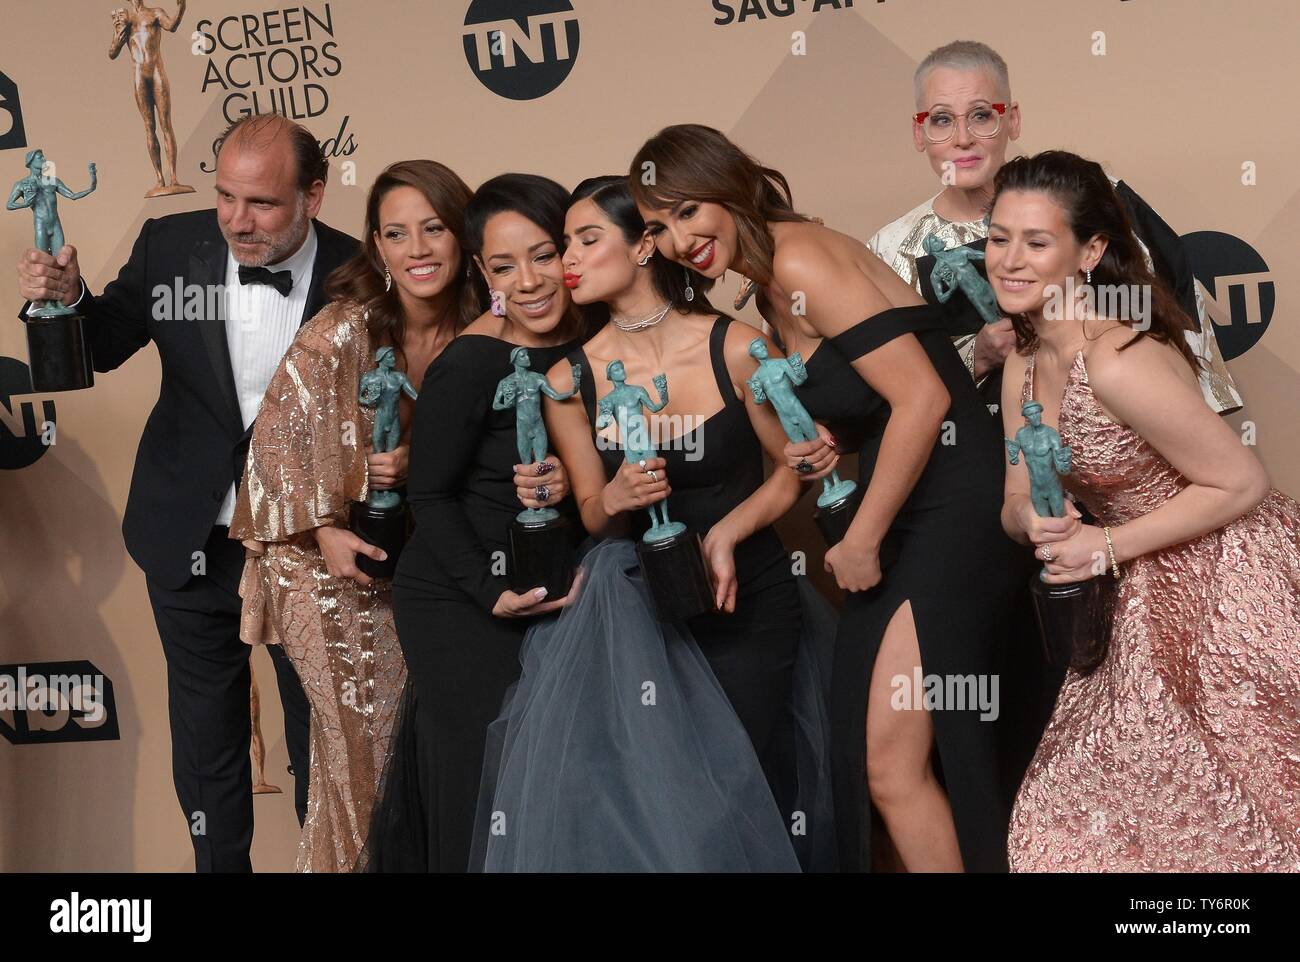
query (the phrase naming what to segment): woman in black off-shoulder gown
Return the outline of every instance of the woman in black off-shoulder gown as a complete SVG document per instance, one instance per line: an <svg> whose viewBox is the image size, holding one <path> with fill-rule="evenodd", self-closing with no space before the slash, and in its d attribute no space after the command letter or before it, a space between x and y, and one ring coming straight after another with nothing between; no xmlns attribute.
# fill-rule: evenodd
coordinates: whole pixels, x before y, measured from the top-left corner
<svg viewBox="0 0 1300 962"><path fill-rule="evenodd" d="M873 477L889 409L852 367L851 362L904 335L916 336L952 398L943 429L956 443L935 442L924 471L890 527L897 555L884 571L881 583L867 592L847 593L836 649L831 698L837 829L842 839L857 839L865 854L869 836L869 812L864 739L838 735L866 731L867 682L889 619L904 601L910 601L920 647L922 675L951 679L975 678L975 702L984 679L987 709L932 711L938 757L966 870L1005 870L1004 842L1009 815L998 778L996 721L1001 709L1000 688L990 687L1000 672L1002 646L1010 635L1011 601L1028 576L1025 553L1004 536L995 504L1002 491L1001 438L931 306L889 308L821 344L807 362L808 381L796 391L814 419L832 424L855 423L865 436L859 454L859 478Z"/></svg>
<svg viewBox="0 0 1300 962"><path fill-rule="evenodd" d="M804 355L808 377L797 391L813 418L860 443L860 483L866 490L847 537L826 553L826 564L846 593L835 650L830 705L836 832L842 870L870 870L871 813L877 810L905 868L910 871L1004 871L1008 809L1000 783L995 721L1001 709L1000 660L1010 618L1030 616L1009 606L1026 572L1024 555L1000 528L1003 470L1000 440L956 351L918 296L857 240L815 223L793 210L788 183L779 172L761 166L715 129L680 124L661 131L641 148L630 166L633 195L662 254L711 278L733 269L755 282L762 312L787 351ZM816 478L834 463L834 448L824 439L787 448L792 466L806 460ZM647 186L635 173L655 169L655 182Z"/></svg>

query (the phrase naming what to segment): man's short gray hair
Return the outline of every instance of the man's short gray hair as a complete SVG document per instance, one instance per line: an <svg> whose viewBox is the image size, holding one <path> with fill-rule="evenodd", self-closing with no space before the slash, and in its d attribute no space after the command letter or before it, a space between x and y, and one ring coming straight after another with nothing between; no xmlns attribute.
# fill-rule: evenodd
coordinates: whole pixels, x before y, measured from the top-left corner
<svg viewBox="0 0 1300 962"><path fill-rule="evenodd" d="M914 92L918 111L926 108L922 100L924 81L930 72L937 68L946 68L962 71L984 70L993 78L999 89L999 94L1009 102L1011 98L1008 67L1004 59L992 48L978 41L957 40L931 51L918 66L914 75Z"/></svg>

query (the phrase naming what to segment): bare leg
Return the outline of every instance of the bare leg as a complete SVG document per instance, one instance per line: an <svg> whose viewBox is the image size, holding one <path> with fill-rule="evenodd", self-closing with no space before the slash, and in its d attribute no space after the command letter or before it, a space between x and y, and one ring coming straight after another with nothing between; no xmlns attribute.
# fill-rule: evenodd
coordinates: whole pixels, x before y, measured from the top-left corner
<svg viewBox="0 0 1300 962"><path fill-rule="evenodd" d="M155 128L153 86L152 81L147 77L137 74L135 88L136 103L145 127L147 149L157 180L157 186L161 188L165 183L161 167L160 148Z"/></svg>
<svg viewBox="0 0 1300 962"><path fill-rule="evenodd" d="M274 785L267 783L265 775L265 745L260 723L260 695L255 675L250 660L250 684L251 744L250 748L253 777L252 791L254 795L259 794L281 793L281 789Z"/></svg>
<svg viewBox="0 0 1300 962"><path fill-rule="evenodd" d="M399 445L401 436L401 426L399 421L395 418L392 424L386 434L385 441L385 450L392 451Z"/></svg>
<svg viewBox="0 0 1300 962"><path fill-rule="evenodd" d="M903 864L909 872L962 872L963 866L949 802L932 769L933 725L928 711L915 704L912 710L897 710L890 701L896 687L890 682L900 675L911 687L915 669L921 666L919 645L910 602L904 602L892 617L886 629L871 676L866 727L866 763L871 799L880 813Z"/></svg>
<svg viewBox="0 0 1300 962"><path fill-rule="evenodd" d="M176 164L177 152L170 112L170 92L166 77L159 66L151 81L156 107L157 125L161 134L165 167L166 185L176 185Z"/></svg>

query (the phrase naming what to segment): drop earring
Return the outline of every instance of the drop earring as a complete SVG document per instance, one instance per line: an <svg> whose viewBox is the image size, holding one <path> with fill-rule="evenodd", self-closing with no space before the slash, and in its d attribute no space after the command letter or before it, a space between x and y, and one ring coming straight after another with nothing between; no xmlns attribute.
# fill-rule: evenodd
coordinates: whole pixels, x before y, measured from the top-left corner
<svg viewBox="0 0 1300 962"><path fill-rule="evenodd" d="M491 290L491 312L493 316L502 317L506 315L506 311L502 292L495 290Z"/></svg>
<svg viewBox="0 0 1300 962"><path fill-rule="evenodd" d="M1091 271L1089 268L1085 268L1085 283L1091 284Z"/></svg>
<svg viewBox="0 0 1300 962"><path fill-rule="evenodd" d="M389 269L385 267L384 275L385 279L385 292L391 291L392 285L392 278Z"/></svg>
<svg viewBox="0 0 1300 962"><path fill-rule="evenodd" d="M695 294L691 281L691 275L689 269L684 268L684 273L686 285L684 293L685 300L688 302L692 302L694 298Z"/></svg>

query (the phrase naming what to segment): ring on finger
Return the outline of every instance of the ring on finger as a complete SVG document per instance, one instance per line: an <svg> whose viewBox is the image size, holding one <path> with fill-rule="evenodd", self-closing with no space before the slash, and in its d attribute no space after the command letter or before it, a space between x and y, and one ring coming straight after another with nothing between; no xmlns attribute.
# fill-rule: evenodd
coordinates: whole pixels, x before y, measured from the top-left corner
<svg viewBox="0 0 1300 962"><path fill-rule="evenodd" d="M815 470L812 464L802 457L795 467L796 471L801 474L807 474L811 473Z"/></svg>
<svg viewBox="0 0 1300 962"><path fill-rule="evenodd" d="M652 470L648 470L646 473L650 479L652 483L656 483L659 481L659 477L656 471Z"/></svg>
<svg viewBox="0 0 1300 962"><path fill-rule="evenodd" d="M551 496L551 492L548 485L542 484L535 489L536 498L539 502L544 503L548 502Z"/></svg>
<svg viewBox="0 0 1300 962"><path fill-rule="evenodd" d="M1050 549L1050 545L1044 544L1041 549L1041 556L1044 561L1049 563L1053 561L1053 557Z"/></svg>

